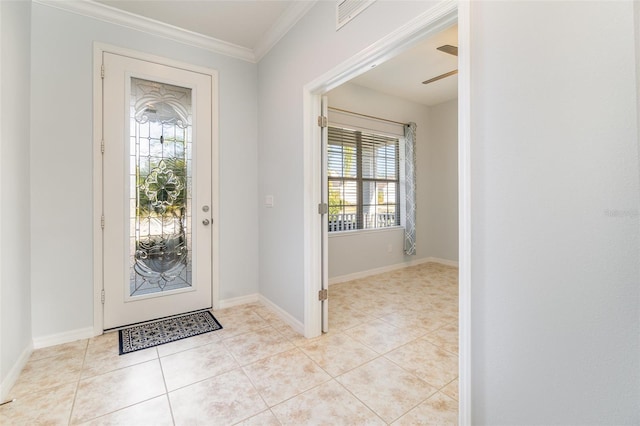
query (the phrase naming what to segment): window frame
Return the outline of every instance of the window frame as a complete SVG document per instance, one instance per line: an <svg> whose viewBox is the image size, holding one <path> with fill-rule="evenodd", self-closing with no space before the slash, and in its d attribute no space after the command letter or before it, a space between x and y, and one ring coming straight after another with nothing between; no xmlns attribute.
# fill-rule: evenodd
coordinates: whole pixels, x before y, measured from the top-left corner
<svg viewBox="0 0 640 426"><path fill-rule="evenodd" d="M387 134L370 129L355 128L351 126L330 124L327 149L329 154L331 143L331 133L344 132L354 135L355 144L356 170L356 177L346 176L343 169L341 175L337 176L327 173L327 182L329 194L331 190L331 182L342 182L344 187L344 182L355 182L356 192L356 213L355 228L351 225L340 225L332 224L331 213L327 214L328 231L331 236L341 233L366 232L398 228L403 224L402 216L404 208L401 204L403 189L402 181L403 177L401 164L403 160L403 151L402 147L403 137L392 134ZM363 177L363 138L375 148L379 144L371 143L377 139L381 142L386 139L393 141L394 154L395 158L394 164L395 168L394 173L395 179L371 177ZM376 203L365 205L372 207L376 210L374 214L374 227L365 227L370 221L365 218L364 188L366 183L371 183L376 190L379 183L394 186L395 194L395 199L393 203L387 202L378 205L377 198L377 191L375 191ZM394 206L394 223L386 226L378 226L378 211L379 206L386 206L387 214L390 206ZM341 198L342 204L331 204L331 200L327 199L329 213L336 206L341 209L342 221L344 222L344 216L351 213L346 213L345 209L344 198ZM342 162L345 156L342 152Z"/></svg>

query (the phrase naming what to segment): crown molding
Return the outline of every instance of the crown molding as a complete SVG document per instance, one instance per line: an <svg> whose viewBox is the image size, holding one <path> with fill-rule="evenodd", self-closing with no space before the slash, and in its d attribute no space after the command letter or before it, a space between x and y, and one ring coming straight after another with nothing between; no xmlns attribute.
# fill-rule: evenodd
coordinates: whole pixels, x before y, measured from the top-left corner
<svg viewBox="0 0 640 426"><path fill-rule="evenodd" d="M169 39L217 53L254 63L256 62L254 50L190 31L168 24L88 0L32 0L35 3L81 15L140 31L149 34Z"/></svg>
<svg viewBox="0 0 640 426"><path fill-rule="evenodd" d="M315 4L318 0L307 0L305 1L294 1L284 12L274 24L264 35L262 39L258 42L254 48L255 61L259 62L280 40Z"/></svg>

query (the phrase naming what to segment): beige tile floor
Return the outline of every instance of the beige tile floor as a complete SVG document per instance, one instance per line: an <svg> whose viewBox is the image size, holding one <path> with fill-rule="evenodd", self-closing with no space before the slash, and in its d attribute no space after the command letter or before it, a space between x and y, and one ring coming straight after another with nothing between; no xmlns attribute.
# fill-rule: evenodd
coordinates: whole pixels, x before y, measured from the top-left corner
<svg viewBox="0 0 640 426"><path fill-rule="evenodd" d="M222 330L122 356L118 356L117 333L34 351L10 395L17 401L0 407L0 425L71 424L108 425L218 425L235 424L258 425L374 425L457 424L458 387L457 268L431 263L330 286L330 332L316 339L305 340L264 306L252 304L216 311L214 316L225 326Z"/></svg>

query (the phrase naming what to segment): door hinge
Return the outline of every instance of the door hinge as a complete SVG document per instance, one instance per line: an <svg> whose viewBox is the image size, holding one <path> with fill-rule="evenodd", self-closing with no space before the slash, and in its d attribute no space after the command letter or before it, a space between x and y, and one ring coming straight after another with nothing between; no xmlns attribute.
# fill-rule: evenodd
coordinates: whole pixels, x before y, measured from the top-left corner
<svg viewBox="0 0 640 426"><path fill-rule="evenodd" d="M104 229L105 225L105 218L103 214L101 217L100 223L101 225L101 229Z"/></svg>
<svg viewBox="0 0 640 426"><path fill-rule="evenodd" d="M104 154L105 150L105 145L104 140L101 140L101 153Z"/></svg>
<svg viewBox="0 0 640 426"><path fill-rule="evenodd" d="M101 66L101 69L100 74L102 79L104 79L105 73L105 68L103 63Z"/></svg>
<svg viewBox="0 0 640 426"><path fill-rule="evenodd" d="M325 116L318 116L318 126L323 128L328 126L328 118Z"/></svg>
<svg viewBox="0 0 640 426"><path fill-rule="evenodd" d="M328 212L328 204L326 203L321 203L319 204L318 205L318 214L322 214L321 215L329 213Z"/></svg>
<svg viewBox="0 0 640 426"><path fill-rule="evenodd" d="M105 291L103 288L101 291L101 303L104 304L105 302Z"/></svg>
<svg viewBox="0 0 640 426"><path fill-rule="evenodd" d="M323 289L318 291L318 300L320 301L324 301L328 299L328 289Z"/></svg>

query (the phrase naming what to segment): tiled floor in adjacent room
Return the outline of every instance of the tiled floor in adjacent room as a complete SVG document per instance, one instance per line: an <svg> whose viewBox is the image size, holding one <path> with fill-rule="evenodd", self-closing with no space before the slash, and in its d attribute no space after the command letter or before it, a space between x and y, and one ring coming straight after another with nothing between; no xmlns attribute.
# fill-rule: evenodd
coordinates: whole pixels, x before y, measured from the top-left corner
<svg viewBox="0 0 640 426"><path fill-rule="evenodd" d="M457 316L458 302L457 268L431 263L330 286L330 332L310 341L299 335L270 311L257 303L213 312L225 329L119 357L116 333L35 351L10 394L17 401L0 407L0 424L183 425L223 425L227 424L274 425L457 424L458 372Z"/></svg>

